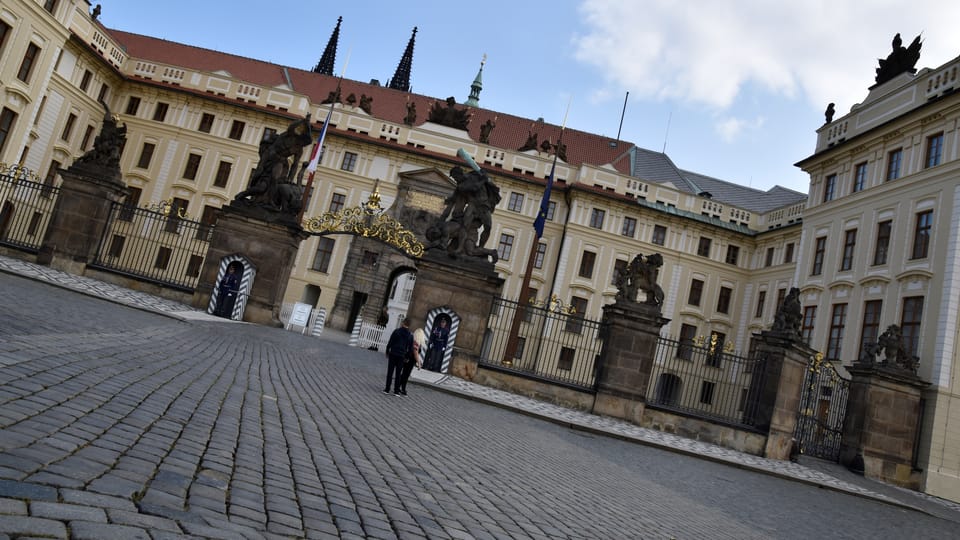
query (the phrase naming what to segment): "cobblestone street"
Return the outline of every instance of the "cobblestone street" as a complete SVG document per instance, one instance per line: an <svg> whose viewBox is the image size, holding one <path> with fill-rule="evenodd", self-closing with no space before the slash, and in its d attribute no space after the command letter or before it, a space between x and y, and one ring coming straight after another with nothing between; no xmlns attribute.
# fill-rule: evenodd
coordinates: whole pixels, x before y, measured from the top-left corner
<svg viewBox="0 0 960 540"><path fill-rule="evenodd" d="M960 516L956 505L837 473L836 468L765 460L484 389L453 378L434 380L421 373L408 398L381 394L385 368L382 355L328 339L197 315L173 317L138 309L37 281L0 271L0 492L0 538L424 538L955 538ZM173 312L178 306L137 306Z"/></svg>

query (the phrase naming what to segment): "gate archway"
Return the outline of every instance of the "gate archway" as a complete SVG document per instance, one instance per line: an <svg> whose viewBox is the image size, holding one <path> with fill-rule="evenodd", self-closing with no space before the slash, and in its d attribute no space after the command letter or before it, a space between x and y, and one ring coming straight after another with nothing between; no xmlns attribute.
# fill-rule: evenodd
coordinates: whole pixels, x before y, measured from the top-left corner
<svg viewBox="0 0 960 540"><path fill-rule="evenodd" d="M844 417L845 419L849 389L849 382L829 361L825 361L819 352L810 362L806 371L794 435L802 454L833 461L839 461Z"/></svg>

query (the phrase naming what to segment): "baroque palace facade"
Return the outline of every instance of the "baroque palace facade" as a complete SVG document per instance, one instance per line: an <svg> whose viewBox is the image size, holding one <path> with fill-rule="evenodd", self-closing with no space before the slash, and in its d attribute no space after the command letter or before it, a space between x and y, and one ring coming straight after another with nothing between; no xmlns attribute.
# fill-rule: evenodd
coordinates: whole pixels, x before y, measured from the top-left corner
<svg viewBox="0 0 960 540"><path fill-rule="evenodd" d="M553 297L592 319L616 296L614 273L639 253L663 255L659 278L664 294L665 333L688 340L716 334L730 349L749 350L753 334L770 327L779 304L791 287L800 287L804 312L803 336L810 345L840 365L856 361L862 345L891 323L901 324L920 363L920 376L929 381L919 467L925 471L927 492L960 500L960 419L955 372L960 255L957 121L960 116L960 98L943 91L954 87L960 59L936 69L903 75L873 89L865 102L819 130L815 154L798 164L811 175L811 196L779 187L764 192L678 168L668 156L622 141L567 128L559 145L560 126L481 108L481 69L465 102L454 109L469 114L467 126L455 127L431 120L430 112L453 103L409 92L413 37L401 57L397 74L385 85L343 80L337 97L338 79L330 70L340 22L320 63L309 71L106 28L84 0L17 0L0 5L0 162L25 166L51 185L60 181L56 173L91 147L107 106L128 129L120 167L133 204L168 202L195 218L214 223L218 209L247 187L263 137L310 113L316 134L332 103L332 118L305 218L364 204L376 189L389 208L403 178L446 177L462 147L502 190L487 247L497 249L504 298L517 299L535 234L532 226L555 154L559 154L549 219L536 250L530 286L541 303ZM355 314L375 319L399 276L414 270L414 261L367 239L331 235L303 240L284 299L326 308L333 328L348 329ZM897 174L890 179L887 162L895 157ZM937 149L933 167L926 154L932 143Z"/></svg>

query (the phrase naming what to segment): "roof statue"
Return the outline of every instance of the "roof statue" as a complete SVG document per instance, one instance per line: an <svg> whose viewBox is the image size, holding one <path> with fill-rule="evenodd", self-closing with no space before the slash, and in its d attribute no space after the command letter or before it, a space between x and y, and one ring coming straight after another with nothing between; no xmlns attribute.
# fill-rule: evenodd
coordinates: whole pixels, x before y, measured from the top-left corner
<svg viewBox="0 0 960 540"><path fill-rule="evenodd" d="M394 89L409 92L412 88L410 82L415 38L417 31L417 27L414 27L412 34L406 48L395 72L393 76L388 82L387 87Z"/></svg>
<svg viewBox="0 0 960 540"><path fill-rule="evenodd" d="M443 125L457 129L467 130L470 118L469 112L465 109L457 109L455 98L451 96L446 99L445 104L445 108L439 101L435 102L433 106L429 112L428 121L434 123Z"/></svg>
<svg viewBox="0 0 960 540"><path fill-rule="evenodd" d="M496 125L495 120L487 119L485 123L481 126L480 131L480 135L479 142L486 144L489 144L489 138L492 131Z"/></svg>
<svg viewBox="0 0 960 540"><path fill-rule="evenodd" d="M538 133L532 131L528 131L528 137L525 142L517 151L521 152L538 149L537 148Z"/></svg>
<svg viewBox="0 0 960 540"><path fill-rule="evenodd" d="M877 85L881 84L890 80L902 73L907 72L912 74L916 72L915 65L919 59L922 43L919 35L906 47L903 46L901 37L898 32L894 37L892 43L892 52L888 55L886 59L879 59L879 66L876 70L876 77L875 81Z"/></svg>
<svg viewBox="0 0 960 540"><path fill-rule="evenodd" d="M342 20L342 15L338 19L334 30L319 61L312 71L318 73L329 75L333 75L335 61L336 51L338 43L340 28Z"/></svg>
<svg viewBox="0 0 960 540"><path fill-rule="evenodd" d="M835 104L831 102L828 105L825 111L825 124L832 123L835 112Z"/></svg>
<svg viewBox="0 0 960 540"><path fill-rule="evenodd" d="M405 125L412 125L416 122L417 118L417 113L416 106L415 102L408 101L406 107L406 114L403 121Z"/></svg>

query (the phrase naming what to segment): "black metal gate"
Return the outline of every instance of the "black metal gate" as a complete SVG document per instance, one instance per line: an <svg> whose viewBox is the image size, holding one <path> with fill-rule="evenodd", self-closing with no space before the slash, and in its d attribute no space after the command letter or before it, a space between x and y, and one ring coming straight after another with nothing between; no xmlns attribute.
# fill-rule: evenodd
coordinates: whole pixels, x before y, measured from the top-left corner
<svg viewBox="0 0 960 540"><path fill-rule="evenodd" d="M846 413L849 390L849 381L845 379L830 362L824 361L821 354L817 354L808 367L805 377L798 415L795 436L802 454L834 461L839 461L843 424Z"/></svg>

